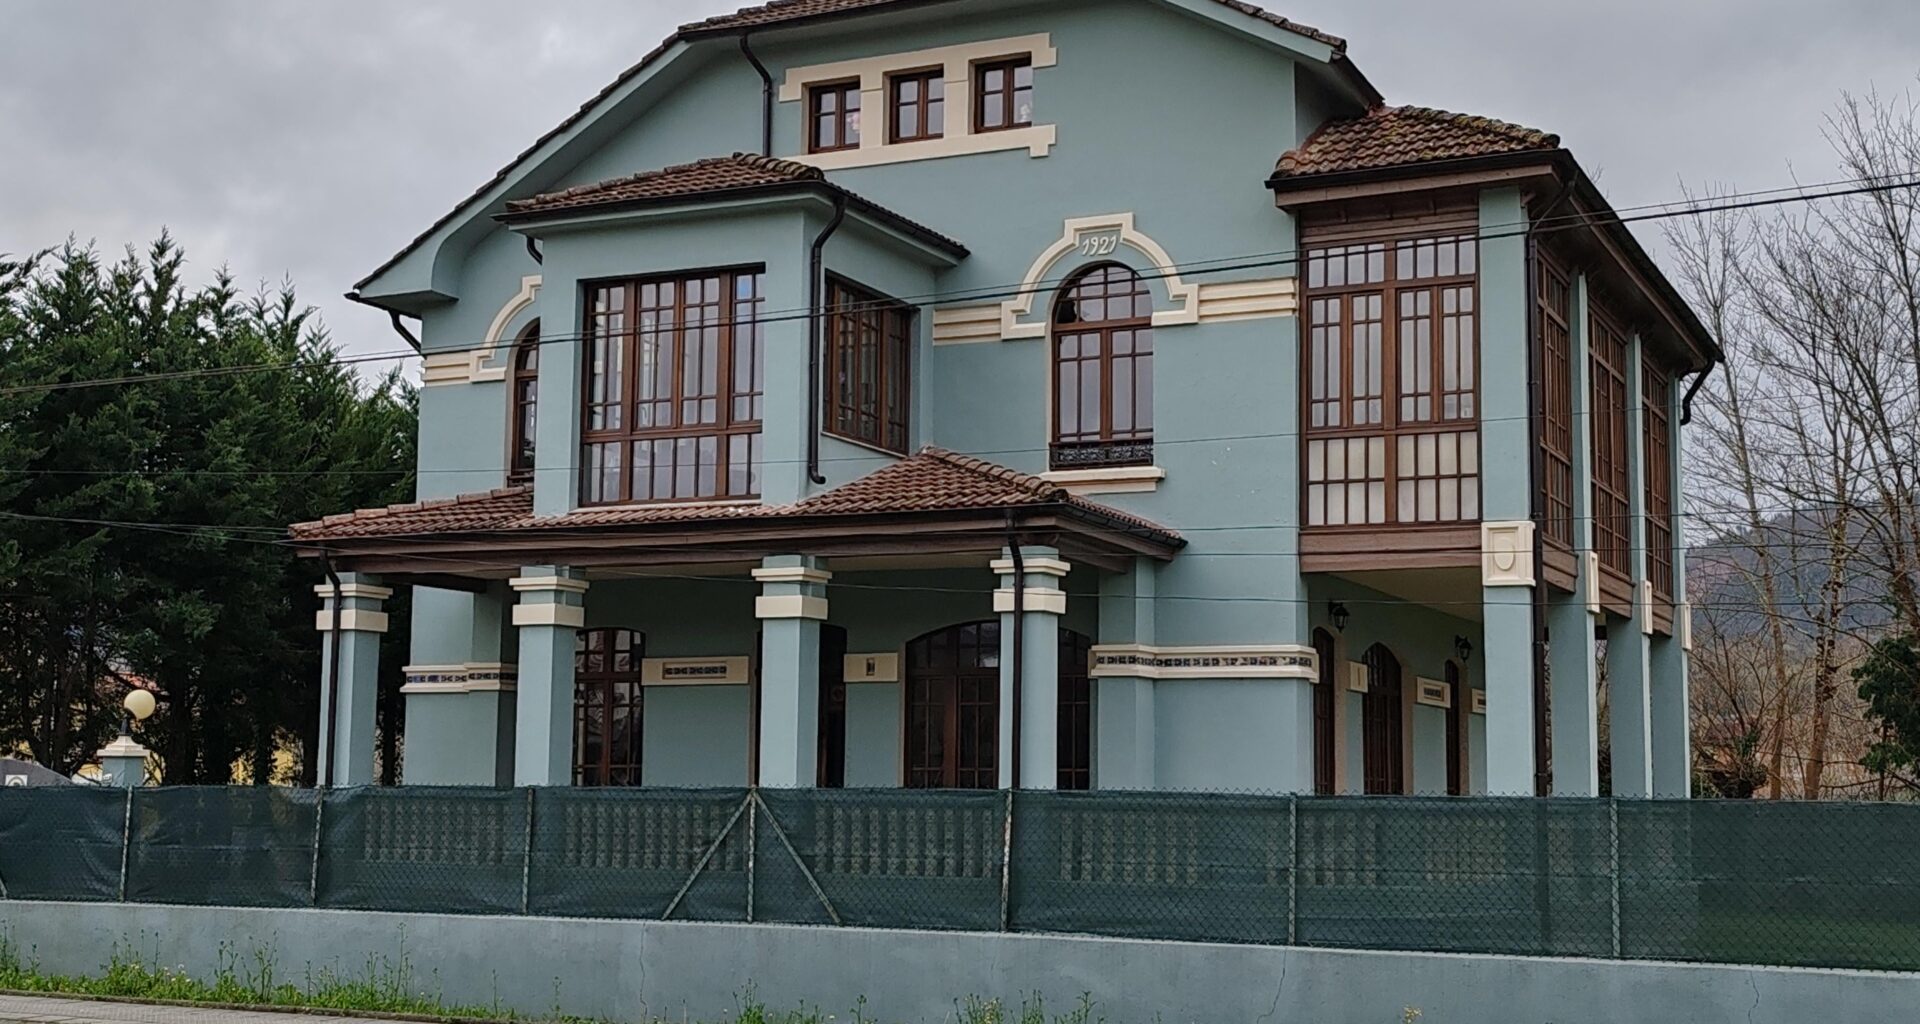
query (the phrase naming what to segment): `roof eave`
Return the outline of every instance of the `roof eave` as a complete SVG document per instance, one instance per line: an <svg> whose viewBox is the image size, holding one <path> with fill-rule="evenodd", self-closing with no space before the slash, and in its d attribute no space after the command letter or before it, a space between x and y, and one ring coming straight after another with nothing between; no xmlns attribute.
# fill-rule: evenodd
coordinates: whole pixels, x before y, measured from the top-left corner
<svg viewBox="0 0 1920 1024"><path fill-rule="evenodd" d="M1557 169L1556 160L1565 150L1523 150L1475 156L1387 165L1329 172L1290 174L1277 171L1266 180L1265 186L1279 195L1295 192L1480 171L1503 170L1538 165L1544 170Z"/></svg>

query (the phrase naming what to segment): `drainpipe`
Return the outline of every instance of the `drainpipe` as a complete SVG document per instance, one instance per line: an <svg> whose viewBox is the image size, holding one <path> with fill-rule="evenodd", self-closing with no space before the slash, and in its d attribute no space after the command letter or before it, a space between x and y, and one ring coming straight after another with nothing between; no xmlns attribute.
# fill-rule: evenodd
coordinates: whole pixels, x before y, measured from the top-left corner
<svg viewBox="0 0 1920 1024"><path fill-rule="evenodd" d="M1008 510L1008 545L1013 569L1012 606L1013 619L1011 653L1011 697L1012 709L1011 724L1010 789L1021 789L1021 758L1023 674L1024 660L1024 561L1019 539L1014 529L1013 512Z"/></svg>
<svg viewBox="0 0 1920 1024"><path fill-rule="evenodd" d="M390 310L390 321L394 330L416 350L421 349L421 341L402 323L402 314L397 311Z"/></svg>
<svg viewBox="0 0 1920 1024"><path fill-rule="evenodd" d="M321 554L323 569L332 589L329 636L330 656L328 660L326 712L322 724L325 734L325 772L316 780L320 789L328 789L331 785L331 776L335 769L341 642L342 603L341 580L331 561L330 554L323 550ZM398 313L394 321L398 327Z"/></svg>
<svg viewBox="0 0 1920 1024"><path fill-rule="evenodd" d="M525 240L526 251L536 264L544 265L544 257L534 237L528 236Z"/></svg>
<svg viewBox="0 0 1920 1024"><path fill-rule="evenodd" d="M1679 423L1680 427L1690 425L1693 418L1693 401L1713 371L1718 362L1710 361L1704 367L1697 371L1698 375L1684 394L1682 401L1682 413Z"/></svg>
<svg viewBox="0 0 1920 1024"><path fill-rule="evenodd" d="M1575 186L1570 180L1527 226L1526 237L1525 297L1529 370L1528 407L1528 428L1530 460L1529 514L1534 527L1532 558L1536 577L1530 601L1533 662L1533 735L1536 797L1551 795L1552 779L1549 712L1551 695L1547 593L1543 574L1545 547L1545 464L1543 431L1545 366L1541 340L1537 266L1539 254L1538 228L1571 194Z"/></svg>
<svg viewBox="0 0 1920 1024"><path fill-rule="evenodd" d="M774 82L768 70L751 48L750 41L751 33L743 33L740 37L740 49L762 80L762 97L761 156L771 158L773 153Z"/></svg>
<svg viewBox="0 0 1920 1024"><path fill-rule="evenodd" d="M846 212L846 196L836 190L833 196L834 214L820 234L814 240L811 248L809 282L809 318L808 385L807 474L812 484L820 485L828 482L820 471L820 414L822 394L821 375L821 344L826 311L824 307L824 247L844 221Z"/></svg>

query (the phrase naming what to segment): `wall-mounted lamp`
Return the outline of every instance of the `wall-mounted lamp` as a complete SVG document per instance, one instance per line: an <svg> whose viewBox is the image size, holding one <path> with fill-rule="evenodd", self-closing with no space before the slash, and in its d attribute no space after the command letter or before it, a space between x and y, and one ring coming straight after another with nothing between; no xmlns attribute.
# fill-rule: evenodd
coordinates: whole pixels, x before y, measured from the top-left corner
<svg viewBox="0 0 1920 1024"><path fill-rule="evenodd" d="M1338 601L1334 601L1329 604L1328 614L1331 622L1337 631L1344 632L1350 621L1350 612L1344 604Z"/></svg>
<svg viewBox="0 0 1920 1024"><path fill-rule="evenodd" d="M1469 639L1462 635L1457 635L1454 639L1454 652L1458 661L1464 665L1469 662L1474 649L1473 645Z"/></svg>

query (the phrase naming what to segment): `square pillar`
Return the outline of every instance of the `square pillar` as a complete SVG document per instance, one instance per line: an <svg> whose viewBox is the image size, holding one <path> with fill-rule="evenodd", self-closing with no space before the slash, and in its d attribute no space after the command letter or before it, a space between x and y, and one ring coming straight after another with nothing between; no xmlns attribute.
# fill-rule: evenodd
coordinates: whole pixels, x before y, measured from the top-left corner
<svg viewBox="0 0 1920 1024"><path fill-rule="evenodd" d="M324 787L369 786L375 782L375 735L381 636L389 629L384 603L394 592L369 575L342 573L337 589L330 581L314 587L323 604L316 616L316 628L321 632L321 727L316 755L317 777ZM339 632L335 636L336 615Z"/></svg>
<svg viewBox="0 0 1920 1024"><path fill-rule="evenodd" d="M575 651L578 631L585 623L584 596L589 586L580 570L566 567L537 566L524 569L509 585L520 596L511 619L518 635L519 665L515 717L513 782L517 786L564 786L572 783ZM475 742L492 741L490 736Z"/></svg>
<svg viewBox="0 0 1920 1024"><path fill-rule="evenodd" d="M1692 648L1691 604L1683 599L1687 592L1685 533L1675 523L1672 558L1675 603L1671 636L1652 638L1650 653L1650 708L1653 768L1653 795L1660 799L1686 799L1692 795L1689 660ZM1680 426L1683 389L1677 385L1669 389L1672 404L1668 412L1670 435L1673 509L1683 509L1683 431Z"/></svg>
<svg viewBox="0 0 1920 1024"><path fill-rule="evenodd" d="M147 780L146 765L150 751L124 733L96 753L107 785L124 788L135 788L145 786Z"/></svg>
<svg viewBox="0 0 1920 1024"><path fill-rule="evenodd" d="M813 788L818 781L818 757L821 625L828 617L829 606L825 588L832 577L824 560L807 555L769 556L752 575L763 587L756 601L756 615L761 624L760 684L757 785L778 788Z"/></svg>
<svg viewBox="0 0 1920 1024"><path fill-rule="evenodd" d="M1575 560L1575 585L1572 594L1550 591L1547 603L1553 758L1553 794L1574 797L1596 797L1601 793L1598 766L1598 650L1595 636L1602 619L1599 601L1599 567L1593 551L1591 439L1592 432L1587 279L1577 273L1573 278L1568 343L1571 439L1571 471L1573 489L1571 545Z"/></svg>
<svg viewBox="0 0 1920 1024"><path fill-rule="evenodd" d="M1534 525L1531 521L1483 522L1483 583L1486 794L1493 796L1531 796L1536 794L1535 715L1532 588L1538 585L1533 558Z"/></svg>
<svg viewBox="0 0 1920 1024"><path fill-rule="evenodd" d="M1142 675L1105 675L1097 665L1093 671L1095 725L1093 739L1094 785L1097 789L1147 791L1155 788L1155 681ZM1102 577L1099 602L1099 641L1102 646L1124 644L1150 647L1154 644L1156 567L1150 559L1138 558L1127 572Z"/></svg>
<svg viewBox="0 0 1920 1024"><path fill-rule="evenodd" d="M1646 572L1646 496L1644 417L1641 403L1643 339L1636 333L1629 343L1627 357L1627 456L1629 471L1629 564L1634 596L1629 617L1609 619L1607 662L1612 795L1618 798L1649 798L1653 793L1650 688L1651 681L1652 587Z"/></svg>
<svg viewBox="0 0 1920 1024"><path fill-rule="evenodd" d="M480 593L468 594L423 587L414 589L413 661L403 669L407 721L404 781L410 785L467 786L511 786L514 776L515 691L518 672L516 649L508 619L512 604L506 581L499 581Z"/></svg>
<svg viewBox="0 0 1920 1024"><path fill-rule="evenodd" d="M1002 584L994 593L994 611L1000 615L1002 647L998 776L1001 788L1052 790L1058 787L1058 683L1059 621L1066 611L1064 580L1072 568L1053 547L1021 546L1020 553L1024 578L1016 578L1012 549L1003 549L1002 557L990 564ZM1017 653L1021 672L1020 692L1016 701L1013 683ZM1014 640L1016 619L1020 620L1021 650L1016 653ZM1013 737L1018 733L1019 769L1016 780ZM1016 587L1020 593L1021 614L1015 615Z"/></svg>

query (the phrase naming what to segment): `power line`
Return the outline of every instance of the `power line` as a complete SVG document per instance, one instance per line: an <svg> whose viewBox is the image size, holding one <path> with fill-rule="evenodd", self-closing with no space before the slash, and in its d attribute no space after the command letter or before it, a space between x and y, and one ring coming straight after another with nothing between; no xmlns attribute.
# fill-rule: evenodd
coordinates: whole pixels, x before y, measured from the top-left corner
<svg viewBox="0 0 1920 1024"><path fill-rule="evenodd" d="M1920 187L1920 180L1878 181L1862 178L1852 187L1821 192L1780 195L1785 189L1730 194L1721 201L1674 210L1645 207L1657 211L1622 217L1621 212L1567 214L1542 219L1534 226L1474 234L1476 242L1540 235L1600 225L1623 224L1886 192ZM871 308L902 305L920 306L1014 298L1056 291L1065 280L1053 280L1036 283L928 293L822 310L797 309L747 318L719 318L696 325L701 327L743 323L759 325L829 317ZM297 368L304 360L294 360L79 380L0 388L0 396L281 370ZM1239 258L1231 257L1194 261L1139 273L1142 280L1159 280L1187 273L1197 275L1296 265L1311 250L1296 248ZM407 349L333 357L330 366L422 358L428 353ZM455 355L493 350L494 346L484 343L433 348L432 356ZM547 336L544 332L535 345L570 343L590 337L585 331ZM1371 241L1384 242L1405 240L1396 236L1382 236ZM1350 239L1342 245L1366 244L1369 239Z"/></svg>

